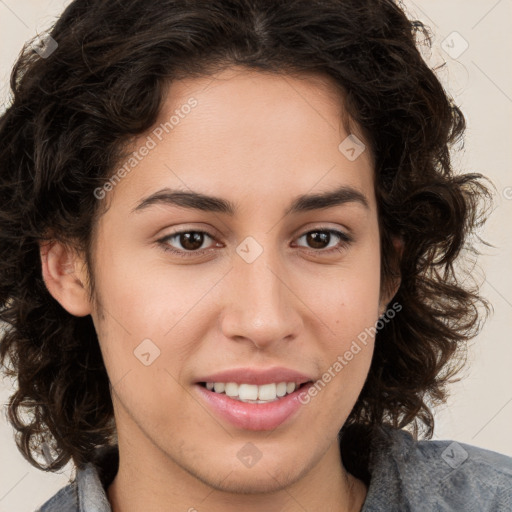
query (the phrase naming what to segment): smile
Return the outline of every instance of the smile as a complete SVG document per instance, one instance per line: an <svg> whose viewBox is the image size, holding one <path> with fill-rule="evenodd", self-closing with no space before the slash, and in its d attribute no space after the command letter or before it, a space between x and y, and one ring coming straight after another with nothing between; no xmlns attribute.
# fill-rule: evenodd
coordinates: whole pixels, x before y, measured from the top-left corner
<svg viewBox="0 0 512 512"><path fill-rule="evenodd" d="M202 399L215 415L236 427L246 430L258 431L273 430L297 414L303 405L299 399L299 394L307 390L314 383L310 381L302 384L291 382L270 383L261 385L215 382L203 382L196 385Z"/></svg>

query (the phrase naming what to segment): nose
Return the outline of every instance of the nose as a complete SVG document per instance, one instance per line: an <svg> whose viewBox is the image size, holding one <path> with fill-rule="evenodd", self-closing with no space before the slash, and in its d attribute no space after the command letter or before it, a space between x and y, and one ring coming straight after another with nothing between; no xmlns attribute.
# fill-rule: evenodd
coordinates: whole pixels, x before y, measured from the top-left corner
<svg viewBox="0 0 512 512"><path fill-rule="evenodd" d="M302 321L299 308L301 302L294 292L290 274L280 260L278 256L271 254L270 250L266 249L255 260L250 263L235 254L233 267L225 284L226 295L223 302L224 306L221 316L221 328L224 336L236 341L245 341L251 343L259 349L264 349L283 342L289 342L297 337L302 325Z"/></svg>

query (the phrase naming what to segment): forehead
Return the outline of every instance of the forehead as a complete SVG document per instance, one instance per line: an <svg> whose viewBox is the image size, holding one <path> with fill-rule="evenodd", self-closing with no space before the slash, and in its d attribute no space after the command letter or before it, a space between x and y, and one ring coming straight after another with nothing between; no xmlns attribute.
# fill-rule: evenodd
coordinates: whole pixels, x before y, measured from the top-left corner
<svg viewBox="0 0 512 512"><path fill-rule="evenodd" d="M129 149L139 156L131 169L126 164L130 159L129 151L123 163L129 171L116 185L112 195L119 195L133 210L142 198L163 187L192 191L225 197L235 203L265 200L267 205L274 199L279 202L309 192L323 191L346 184L368 195L373 191L373 164L370 148L363 146L362 136L353 123L354 133L347 129L347 116L344 110L342 93L333 81L318 75L280 75L236 68L231 68L211 76L175 81L170 85L155 125L135 141Z"/></svg>

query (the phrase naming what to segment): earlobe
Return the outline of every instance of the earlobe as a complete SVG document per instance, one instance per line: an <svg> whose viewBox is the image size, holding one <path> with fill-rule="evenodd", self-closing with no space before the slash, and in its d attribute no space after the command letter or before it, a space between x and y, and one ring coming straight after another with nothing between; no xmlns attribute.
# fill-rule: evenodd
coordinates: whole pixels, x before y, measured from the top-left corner
<svg viewBox="0 0 512 512"><path fill-rule="evenodd" d="M398 278L393 280L392 291L389 292L385 298L385 300L381 300L379 307L379 317L382 317L390 307L390 303L392 299L395 295L398 290L401 281L400 278Z"/></svg>
<svg viewBox="0 0 512 512"><path fill-rule="evenodd" d="M42 275L46 286L51 295L57 300L66 311L75 316L86 316L92 312L86 285L86 275L84 262L72 248L57 241L40 243L40 253L42 268Z"/></svg>

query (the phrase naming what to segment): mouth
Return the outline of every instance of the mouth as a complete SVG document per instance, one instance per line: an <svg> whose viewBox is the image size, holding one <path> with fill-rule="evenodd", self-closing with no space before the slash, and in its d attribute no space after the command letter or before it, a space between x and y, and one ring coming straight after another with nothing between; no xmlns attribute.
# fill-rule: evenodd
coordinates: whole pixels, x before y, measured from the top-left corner
<svg viewBox="0 0 512 512"><path fill-rule="evenodd" d="M301 394L314 384L312 380L304 382L274 382L258 385L246 383L221 382L201 381L194 386L200 400L222 423L226 422L233 427L247 431L266 431L273 430L282 425L291 424L303 408L304 403L301 399Z"/></svg>

